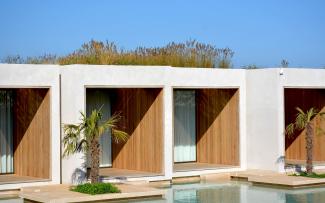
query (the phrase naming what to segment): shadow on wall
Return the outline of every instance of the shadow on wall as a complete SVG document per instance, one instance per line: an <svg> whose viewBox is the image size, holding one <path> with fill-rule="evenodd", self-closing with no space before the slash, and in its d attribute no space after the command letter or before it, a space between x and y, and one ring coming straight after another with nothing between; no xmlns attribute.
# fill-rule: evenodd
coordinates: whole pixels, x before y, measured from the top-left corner
<svg viewBox="0 0 325 203"><path fill-rule="evenodd" d="M227 106L229 108L230 102L235 99L235 95L238 90L236 89L201 89L196 91L196 95L197 111L197 118L198 130L197 128L198 140L202 137L214 122L217 120L221 122L222 119L227 119L226 115L221 114ZM236 108L235 111L239 109L237 107L231 106L230 108ZM237 121L232 121L235 122Z"/></svg>
<svg viewBox="0 0 325 203"><path fill-rule="evenodd" d="M197 108L196 112L197 132L197 162L204 163L228 165L239 165L239 89L198 89L196 95Z"/></svg>
<svg viewBox="0 0 325 203"><path fill-rule="evenodd" d="M14 101L14 113L15 125L14 130L15 138L15 149L20 143L23 137L27 131L33 120L43 101L48 91L48 89L18 89L13 92L15 92Z"/></svg>
<svg viewBox="0 0 325 203"><path fill-rule="evenodd" d="M112 112L121 112L122 118L119 123L119 128L126 132L130 135L132 135L150 108L154 103L162 89L150 88L146 89L136 88L130 89L119 89L115 90L112 96Z"/></svg>
<svg viewBox="0 0 325 203"><path fill-rule="evenodd" d="M71 180L72 184L79 184L87 182L87 176L88 178L87 169L87 163L86 159L87 160L86 156L84 156L81 158L85 161L81 164L83 165L79 168L76 168L72 174L71 176Z"/></svg>
<svg viewBox="0 0 325 203"><path fill-rule="evenodd" d="M111 96L112 112L121 112L122 118L118 124L119 128L131 135L126 143L112 143L112 163L114 168L120 168L134 170L156 172L160 172L162 167L161 166L160 159L162 151L162 88L123 88L119 89L113 89Z"/></svg>

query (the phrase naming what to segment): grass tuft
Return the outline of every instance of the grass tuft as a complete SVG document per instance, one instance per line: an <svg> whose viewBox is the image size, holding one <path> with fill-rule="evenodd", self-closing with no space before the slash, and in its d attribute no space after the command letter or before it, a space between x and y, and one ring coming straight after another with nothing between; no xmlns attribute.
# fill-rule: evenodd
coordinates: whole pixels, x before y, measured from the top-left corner
<svg viewBox="0 0 325 203"><path fill-rule="evenodd" d="M115 186L110 183L93 183L95 184L88 183L84 183L86 184L82 184L72 187L70 190L72 191L82 193L93 195L99 194L114 193L120 193L121 191Z"/></svg>

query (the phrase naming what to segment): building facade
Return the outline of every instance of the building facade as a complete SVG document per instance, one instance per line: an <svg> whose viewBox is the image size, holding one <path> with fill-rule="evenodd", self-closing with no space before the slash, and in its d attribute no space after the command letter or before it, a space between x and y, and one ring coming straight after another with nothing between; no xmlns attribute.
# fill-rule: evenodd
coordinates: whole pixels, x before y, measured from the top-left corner
<svg viewBox="0 0 325 203"><path fill-rule="evenodd" d="M123 117L118 126L131 136L126 143L116 143L111 140L110 132L106 132L101 139L100 173L104 181L129 180L144 180L148 181L169 180L175 177L194 176L215 173L239 171L249 169L259 169L283 172L285 164L302 164L304 159L304 141L302 131L290 138L284 136L284 127L294 119L296 106L306 109L312 107L325 111L325 69L283 69L279 68L248 70L240 69L216 69L182 68L151 66L120 66L74 65L65 66L51 65L18 65L0 64L0 99L1 164L0 189L14 189L24 186L44 184L75 183L84 181L87 173L87 154L77 154L62 158L62 124L80 123L80 111L88 114L94 109L101 108L105 119L117 112ZM316 142L314 154L317 167L322 167L325 151L320 145L325 142L325 136L315 138ZM314 122L323 125L317 117Z"/></svg>

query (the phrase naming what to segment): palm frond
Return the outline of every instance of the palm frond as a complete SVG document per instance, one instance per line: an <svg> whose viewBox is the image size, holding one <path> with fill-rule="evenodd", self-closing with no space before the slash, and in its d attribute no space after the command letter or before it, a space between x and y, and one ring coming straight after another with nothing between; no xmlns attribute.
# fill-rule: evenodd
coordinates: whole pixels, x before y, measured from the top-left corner
<svg viewBox="0 0 325 203"><path fill-rule="evenodd" d="M120 120L122 117L120 112L113 114L108 120L104 121L104 123L100 126L98 127L99 131L100 136L101 135L105 132L104 131L111 129L111 133L113 140L117 143L119 143L121 141L125 142L128 139L129 135L125 132L117 129L117 124Z"/></svg>
<svg viewBox="0 0 325 203"><path fill-rule="evenodd" d="M292 136L295 130L295 124L294 123L290 123L286 128L285 133L286 134L290 136Z"/></svg>
<svg viewBox="0 0 325 203"><path fill-rule="evenodd" d="M286 128L285 133L286 134L290 136L293 134L295 130L303 130L307 125L307 124L311 122L314 117L320 114L324 114L325 116L325 112L323 113L319 113L317 109L313 108L313 107L308 110L305 113L301 108L297 107L296 108L297 112L295 121L294 123L290 123Z"/></svg>
<svg viewBox="0 0 325 203"><path fill-rule="evenodd" d="M79 126L74 124L64 124L63 126L64 132L65 132L72 131L70 132L75 131L79 129Z"/></svg>
<svg viewBox="0 0 325 203"><path fill-rule="evenodd" d="M77 152L87 152L89 149L89 144L91 140L96 139L103 135L105 131L111 129L113 139L117 142L122 141L126 141L128 138L128 134L120 130L117 130L117 123L121 118L120 113L115 114L105 121L101 122L102 114L100 110L94 109L88 117L82 112L80 112L81 117L80 118L81 123L77 124L67 124L63 126L64 132L65 135L63 139L64 151L63 156L67 156Z"/></svg>
<svg viewBox="0 0 325 203"><path fill-rule="evenodd" d="M323 128L319 127L317 128L316 129L316 133L317 137L319 135L324 135L325 134L325 130Z"/></svg>
<svg viewBox="0 0 325 203"><path fill-rule="evenodd" d="M301 114L305 114L303 110L299 107L296 107L297 112L298 110L298 115L300 113Z"/></svg>
<svg viewBox="0 0 325 203"><path fill-rule="evenodd" d="M325 112L321 111L318 113L322 116L325 115Z"/></svg>
<svg viewBox="0 0 325 203"><path fill-rule="evenodd" d="M307 122L310 122L313 118L315 116L318 114L318 110L312 107L312 108L309 109L306 114L307 114Z"/></svg>
<svg viewBox="0 0 325 203"><path fill-rule="evenodd" d="M127 133L123 131L112 128L112 137L115 142L118 143L121 141L124 142L126 142L129 137L128 133Z"/></svg>
<svg viewBox="0 0 325 203"><path fill-rule="evenodd" d="M305 128L307 124L307 116L302 110L301 112L297 109L299 111L296 116L295 125L295 126L297 130L301 130Z"/></svg>
<svg viewBox="0 0 325 203"><path fill-rule="evenodd" d="M80 152L84 152L84 153L88 151L89 147L89 142L85 139L81 139L78 143L76 150L76 151Z"/></svg>

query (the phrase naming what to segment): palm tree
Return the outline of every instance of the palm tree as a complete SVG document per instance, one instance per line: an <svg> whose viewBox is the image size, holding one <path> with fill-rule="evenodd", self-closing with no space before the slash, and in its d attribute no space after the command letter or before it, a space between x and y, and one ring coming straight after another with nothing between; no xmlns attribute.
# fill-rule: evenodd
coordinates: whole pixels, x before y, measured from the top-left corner
<svg viewBox="0 0 325 203"><path fill-rule="evenodd" d="M305 112L301 109L298 106L296 109L298 112L296 116L295 122L289 124L286 128L286 134L290 137L293 133L294 135L295 130L301 130L306 129L305 135L306 145L306 170L307 174L311 174L313 171L313 163L312 165L313 157L313 147L314 127L312 121L312 120L316 115L320 114L321 115L325 113L319 113L316 109L312 108L311 108Z"/></svg>
<svg viewBox="0 0 325 203"><path fill-rule="evenodd" d="M127 133L117 129L117 123L121 118L120 114L115 114L108 119L109 120L102 121L102 114L100 110L93 110L91 114L87 117L84 113L80 112L81 114L81 122L77 125L72 124L68 124L64 125L64 131L65 137L63 138L64 150L63 156L68 156L77 152L90 153L90 175L91 183L97 183L99 180L99 162L100 148L99 139L103 134L106 130L110 130L115 142L124 141L124 142L129 138Z"/></svg>

